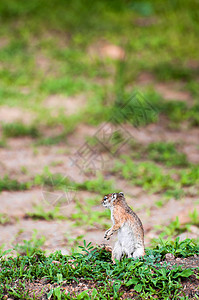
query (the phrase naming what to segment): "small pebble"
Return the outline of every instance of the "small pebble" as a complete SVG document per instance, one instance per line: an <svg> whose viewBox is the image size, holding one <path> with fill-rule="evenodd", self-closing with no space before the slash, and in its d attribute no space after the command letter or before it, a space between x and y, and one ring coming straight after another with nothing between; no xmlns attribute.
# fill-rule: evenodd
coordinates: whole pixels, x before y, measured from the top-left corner
<svg viewBox="0 0 199 300"><path fill-rule="evenodd" d="M57 264L62 264L58 261L53 260L52 263Z"/></svg>
<svg viewBox="0 0 199 300"><path fill-rule="evenodd" d="M171 253L167 253L165 256L166 260L169 261L175 259L175 256Z"/></svg>
<svg viewBox="0 0 199 300"><path fill-rule="evenodd" d="M176 261L181 261L181 258L176 258Z"/></svg>

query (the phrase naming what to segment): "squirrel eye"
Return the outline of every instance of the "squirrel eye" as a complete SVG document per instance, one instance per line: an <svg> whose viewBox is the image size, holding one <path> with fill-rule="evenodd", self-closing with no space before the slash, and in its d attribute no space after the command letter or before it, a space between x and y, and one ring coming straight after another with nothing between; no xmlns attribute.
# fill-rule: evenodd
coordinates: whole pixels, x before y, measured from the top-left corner
<svg viewBox="0 0 199 300"><path fill-rule="evenodd" d="M117 197L117 193L113 193L112 195L112 199L114 199L114 201Z"/></svg>

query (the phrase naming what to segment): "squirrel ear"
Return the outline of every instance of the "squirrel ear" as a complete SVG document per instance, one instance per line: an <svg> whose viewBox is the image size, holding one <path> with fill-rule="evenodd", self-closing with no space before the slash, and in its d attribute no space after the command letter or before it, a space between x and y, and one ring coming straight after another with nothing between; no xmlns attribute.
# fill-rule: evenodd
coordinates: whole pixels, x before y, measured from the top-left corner
<svg viewBox="0 0 199 300"><path fill-rule="evenodd" d="M120 192L119 195L124 196L124 193L122 192Z"/></svg>
<svg viewBox="0 0 199 300"><path fill-rule="evenodd" d="M117 193L113 193L112 196L112 201L114 201L117 197Z"/></svg>

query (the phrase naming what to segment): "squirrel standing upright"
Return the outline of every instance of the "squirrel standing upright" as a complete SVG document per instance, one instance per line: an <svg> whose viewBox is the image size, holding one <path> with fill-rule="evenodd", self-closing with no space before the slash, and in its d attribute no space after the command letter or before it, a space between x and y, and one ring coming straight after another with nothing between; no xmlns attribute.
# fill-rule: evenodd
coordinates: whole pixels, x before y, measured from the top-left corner
<svg viewBox="0 0 199 300"><path fill-rule="evenodd" d="M125 254L128 258L132 257L135 258L140 257L145 255L144 244L144 231L142 223L138 216L136 215L128 205L125 199L123 191L119 193L113 193L105 195L102 201L102 205L107 208L111 209L111 217L113 224L113 226L105 232L104 238L109 240L111 236L114 232L118 232L118 240L115 244L114 248L112 252L112 259L115 264L115 259L120 260Z"/></svg>

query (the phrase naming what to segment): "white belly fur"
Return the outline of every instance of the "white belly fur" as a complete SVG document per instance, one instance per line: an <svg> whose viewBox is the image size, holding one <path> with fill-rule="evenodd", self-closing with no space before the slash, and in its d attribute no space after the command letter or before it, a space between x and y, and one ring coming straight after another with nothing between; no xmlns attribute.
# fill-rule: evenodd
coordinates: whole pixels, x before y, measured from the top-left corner
<svg viewBox="0 0 199 300"><path fill-rule="evenodd" d="M125 254L129 256L136 250L137 242L136 244L136 239L133 232L132 227L130 227L128 223L126 223L119 229L118 234L118 241L122 249L123 254Z"/></svg>

